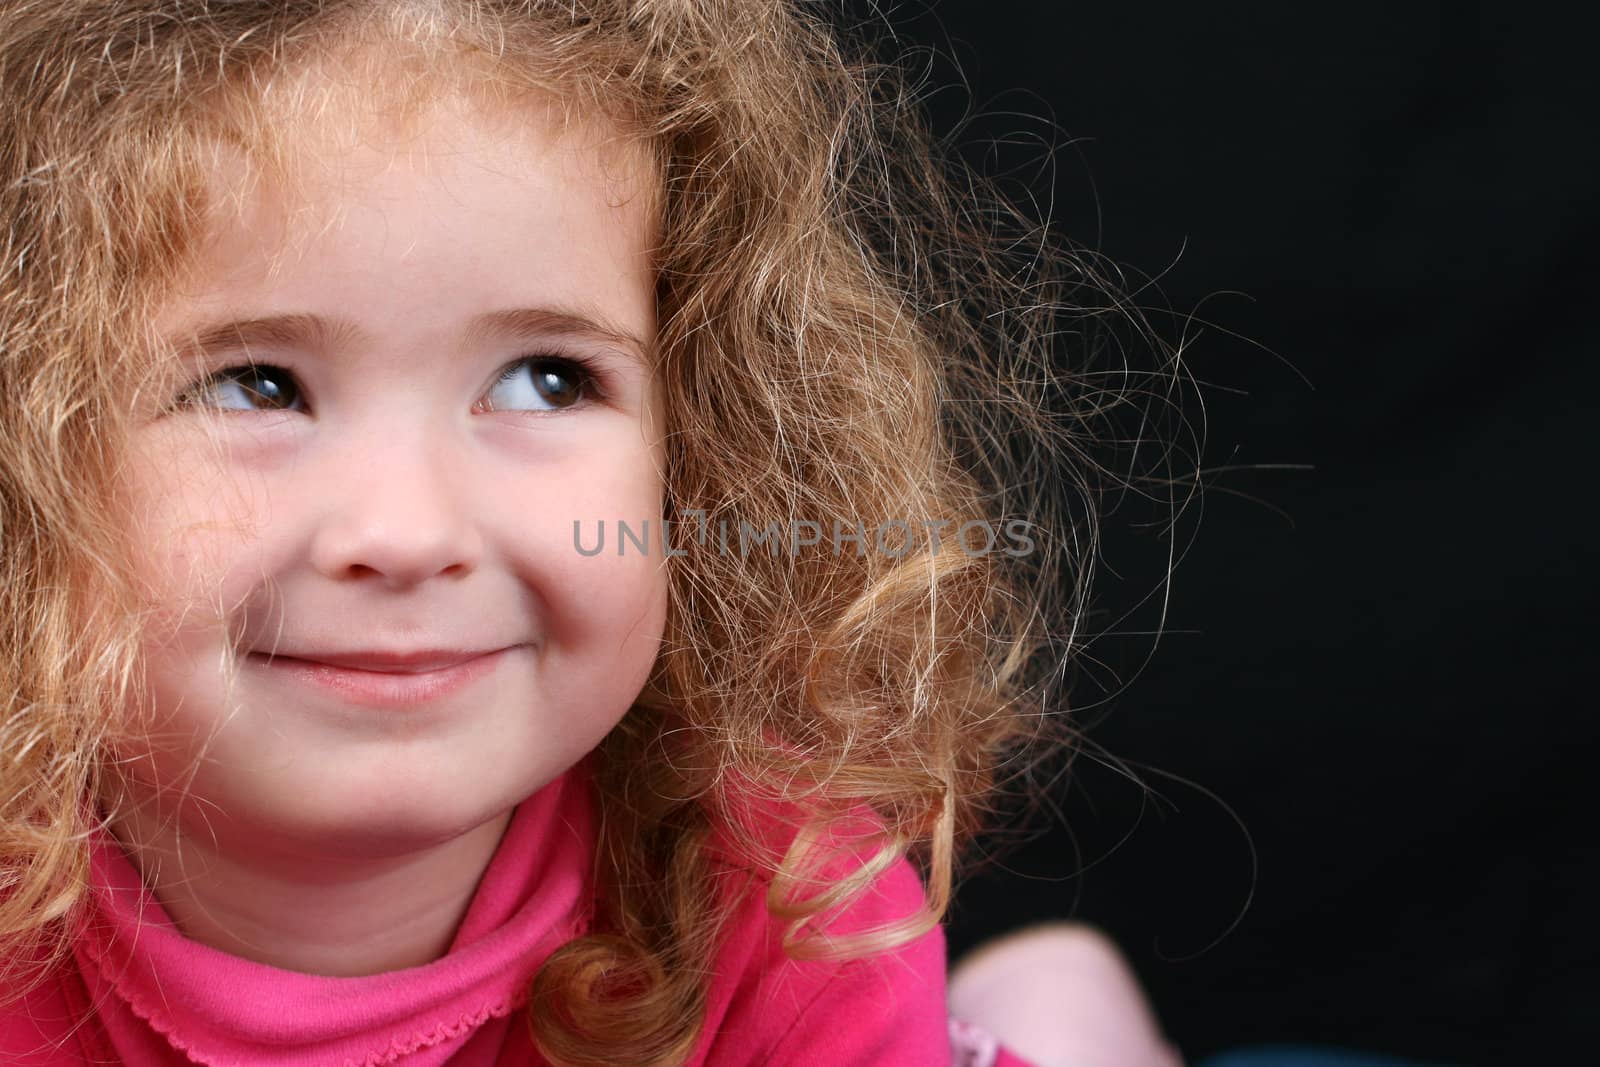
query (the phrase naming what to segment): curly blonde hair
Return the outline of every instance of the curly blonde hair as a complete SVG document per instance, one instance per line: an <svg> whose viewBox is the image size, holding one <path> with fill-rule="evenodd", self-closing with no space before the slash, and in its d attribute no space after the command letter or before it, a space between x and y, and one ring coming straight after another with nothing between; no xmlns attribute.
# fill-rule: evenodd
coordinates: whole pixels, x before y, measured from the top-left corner
<svg viewBox="0 0 1600 1067"><path fill-rule="evenodd" d="M542 1052L560 1064L677 1063L698 1041L721 913L710 887L721 840L764 876L793 955L852 956L907 942L942 920L961 846L1032 743L1072 738L1054 694L1077 650L1098 536L1096 505L1105 470L1092 456L1133 393L1087 371L1096 321L1137 322L1086 254L1064 250L938 150L902 78L798 0L117 0L2 0L0 10L0 210L6 224L0 275L0 443L0 959L51 963L69 951L71 919L83 909L94 796L126 705L140 698L140 602L118 495L130 424L128 396L159 371L146 334L151 310L193 259L208 216L204 143L223 137L287 181L279 98L285 74L337 57L402 108L443 89L472 91L506 109L536 94L612 118L660 167L657 357L668 423L669 620L649 684L593 761L600 823L598 930L559 949L536 976L528 1019ZM830 940L826 923L888 865L908 855L918 861L928 892L924 911L864 936ZM724 553L699 531L802 521L867 535L867 551ZM842 883L811 891L837 845L829 830L865 804L881 826L873 857ZM740 814L753 801L793 815L782 846ZM1031 551L972 550L971 530L1024 529ZM1055 353L1067 339L1081 363L1069 373Z"/></svg>

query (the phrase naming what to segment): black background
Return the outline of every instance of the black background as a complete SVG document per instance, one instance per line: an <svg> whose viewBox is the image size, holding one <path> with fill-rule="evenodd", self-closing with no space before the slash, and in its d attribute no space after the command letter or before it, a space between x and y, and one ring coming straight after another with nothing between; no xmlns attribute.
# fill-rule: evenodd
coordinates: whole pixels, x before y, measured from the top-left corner
<svg viewBox="0 0 1600 1067"><path fill-rule="evenodd" d="M1158 302L1207 320L1185 357L1203 392L1209 490L1172 582L1167 616L1128 615L1122 631L1165 626L1162 638L1108 635L1093 647L1115 684L1094 740L1138 769L1153 794L1086 760L1055 797L1068 824L1018 847L962 887L949 931L953 953L1029 919L1072 915L1102 925L1126 948L1171 1037L1191 1060L1240 1043L1287 1040L1328 1042L1459 1064L1600 1063L1598 851L1589 795L1597 736L1589 619L1597 600L1587 548L1593 533L1597 195L1595 28L1585 5L1553 10L1485 4L945 2L850 7L878 30L882 53L924 69L935 129L960 134L968 159L1031 185L1060 232L1160 281ZM1162 560L1112 521L1106 557L1131 563L1099 586L1111 622L1160 582ZM1041 157L1038 138L1057 144L1055 171L1016 169Z"/></svg>

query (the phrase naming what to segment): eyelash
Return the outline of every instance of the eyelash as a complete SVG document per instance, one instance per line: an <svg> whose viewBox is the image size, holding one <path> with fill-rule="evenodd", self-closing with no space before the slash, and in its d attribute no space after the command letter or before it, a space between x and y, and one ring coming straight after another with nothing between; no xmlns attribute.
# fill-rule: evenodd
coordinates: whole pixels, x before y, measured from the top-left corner
<svg viewBox="0 0 1600 1067"><path fill-rule="evenodd" d="M571 355L533 354L513 360L497 375L490 389L509 381L525 367L533 367L536 371L553 369L568 376L574 381L577 400L567 407L546 411L523 411L524 414L551 415L606 399L606 393L601 387L601 377L596 364L587 358ZM200 406L198 395L242 372L275 372L295 380L296 388L300 389L297 377L291 369L277 364L248 362L226 366L203 376L181 389L174 406L178 408ZM237 409L219 408L218 412L241 413Z"/></svg>

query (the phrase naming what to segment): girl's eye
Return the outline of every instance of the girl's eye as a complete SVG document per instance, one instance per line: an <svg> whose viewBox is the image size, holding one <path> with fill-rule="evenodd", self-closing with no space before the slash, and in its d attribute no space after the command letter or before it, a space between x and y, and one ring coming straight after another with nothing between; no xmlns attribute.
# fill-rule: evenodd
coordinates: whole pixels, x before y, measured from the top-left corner
<svg viewBox="0 0 1600 1067"><path fill-rule="evenodd" d="M596 378L582 361L566 357L532 356L517 361L506 368L486 396L481 409L490 411L513 410L555 411L571 407L596 393Z"/></svg>
<svg viewBox="0 0 1600 1067"><path fill-rule="evenodd" d="M570 357L532 356L514 362L505 369L475 410L491 411L510 410L558 411L598 395L597 378L584 361ZM292 371L269 364L245 364L220 370L187 389L178 399L178 405L237 411L261 411L304 410L304 396Z"/></svg>
<svg viewBox="0 0 1600 1067"><path fill-rule="evenodd" d="M209 376L179 396L179 404L211 407L227 410L289 410L303 407L302 393L291 371L276 366L261 364L248 364L223 369Z"/></svg>

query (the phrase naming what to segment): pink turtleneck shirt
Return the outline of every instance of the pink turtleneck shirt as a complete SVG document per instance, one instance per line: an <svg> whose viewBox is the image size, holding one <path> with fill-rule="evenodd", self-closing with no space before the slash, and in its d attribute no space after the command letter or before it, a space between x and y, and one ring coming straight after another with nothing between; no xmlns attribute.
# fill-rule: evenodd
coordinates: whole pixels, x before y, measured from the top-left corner
<svg viewBox="0 0 1600 1067"><path fill-rule="evenodd" d="M446 955L426 965L364 977L327 977L287 971L222 952L180 934L114 838L100 830L91 842L91 913L69 959L25 998L0 1009L0 1062L12 1067L247 1065L266 1067L440 1067L520 1067L545 1063L532 1046L523 1014L531 978L551 951L586 929L593 825L587 788L571 772L518 806ZM791 961L781 952L780 925L767 915L763 887L744 896L717 957L704 1035L690 1065L873 1065L931 1067L1021 1064L976 1031L947 1024L943 935L938 928L895 952L849 962ZM922 887L909 864L892 867L833 930L842 934L909 915L922 903Z"/></svg>

